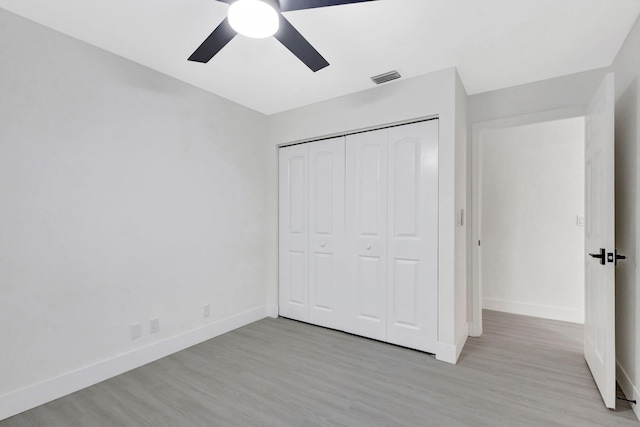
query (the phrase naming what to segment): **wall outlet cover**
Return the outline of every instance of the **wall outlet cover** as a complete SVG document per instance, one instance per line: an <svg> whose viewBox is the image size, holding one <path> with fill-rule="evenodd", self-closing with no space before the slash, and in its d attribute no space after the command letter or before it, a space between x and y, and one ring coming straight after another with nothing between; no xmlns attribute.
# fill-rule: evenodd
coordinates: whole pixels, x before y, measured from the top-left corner
<svg viewBox="0 0 640 427"><path fill-rule="evenodd" d="M154 318L150 320L150 327L149 325L150 330L150 334L154 334L159 332L160 328L159 322L159 318Z"/></svg>
<svg viewBox="0 0 640 427"><path fill-rule="evenodd" d="M138 339L141 338L142 334L142 324L140 323L135 323L130 325L131 339L132 340Z"/></svg>

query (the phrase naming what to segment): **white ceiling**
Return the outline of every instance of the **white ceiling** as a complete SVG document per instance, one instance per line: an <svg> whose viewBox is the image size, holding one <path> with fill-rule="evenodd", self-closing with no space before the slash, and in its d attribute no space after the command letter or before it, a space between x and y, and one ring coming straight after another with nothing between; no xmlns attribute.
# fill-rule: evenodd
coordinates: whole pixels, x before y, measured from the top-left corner
<svg viewBox="0 0 640 427"><path fill-rule="evenodd" d="M407 78L453 66L457 67L468 93L473 94L606 66L610 65L640 12L640 0L386 0L290 12L284 14L330 63L329 67L313 73L274 38L258 40L238 36L207 64L188 62L187 58L226 16L228 5L214 0L0 0L0 7L74 37L266 114L271 114L373 87L368 77L395 69Z"/></svg>

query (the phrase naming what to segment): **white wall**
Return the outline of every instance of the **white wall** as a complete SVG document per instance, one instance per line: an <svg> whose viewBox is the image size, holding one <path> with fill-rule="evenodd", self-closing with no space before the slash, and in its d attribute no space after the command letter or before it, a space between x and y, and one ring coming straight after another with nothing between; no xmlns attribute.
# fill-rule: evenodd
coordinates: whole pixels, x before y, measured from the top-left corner
<svg viewBox="0 0 640 427"><path fill-rule="evenodd" d="M522 85L469 96L468 105L468 116L470 124L474 123L544 112L559 110L575 107L584 107L590 100L595 90L608 70L607 68L602 68Z"/></svg>
<svg viewBox="0 0 640 427"><path fill-rule="evenodd" d="M616 245L620 252L628 256L628 260L620 263L616 271L616 351L618 366L618 381L626 396L630 399L640 400L640 340L638 336L640 329L640 293L637 288L640 275L638 270L640 233L640 198L638 194L640 178L639 164L640 125L640 54L640 19L632 29L615 60L612 69L615 73L616 85L615 153L616 229ZM640 419L640 408L636 405L632 405L636 414Z"/></svg>
<svg viewBox="0 0 640 427"><path fill-rule="evenodd" d="M488 309L579 323L584 323L584 227L577 225L576 216L584 216L584 118L569 119L501 129L488 130L482 133L481 232L483 306Z"/></svg>
<svg viewBox="0 0 640 427"><path fill-rule="evenodd" d="M255 320L266 315L265 253L267 222L266 117L255 112L0 10L0 269L0 419L106 377L216 334L204 325ZM132 342L128 325L143 321L143 337ZM147 320L159 315L161 331L150 337ZM202 318L204 303L211 304L211 318ZM133 362L120 357L142 349ZM165 343L159 351L149 351L155 343ZM105 363L116 358L119 365Z"/></svg>
<svg viewBox="0 0 640 427"><path fill-rule="evenodd" d="M430 116L438 115L440 119L439 171L440 175L439 194L439 339L441 350L436 357L454 363L466 339L466 290L463 285L456 291L456 271L461 275L465 274L465 260L456 258L456 211L464 208L464 196L457 198L456 191L464 191L464 187L456 184L456 171L465 168L464 157L466 149L462 132L465 126L457 126L456 113L464 114L466 95L461 85L456 86L457 72L452 68L419 77L395 82L331 100L277 114L269 117L269 222L270 226L269 263L270 304L277 302L277 232L273 230L277 222L277 145L327 136ZM462 252L466 251L464 239L461 240ZM464 320L456 325L457 316ZM459 172L461 178L465 181L464 172ZM464 276L459 283L467 283Z"/></svg>

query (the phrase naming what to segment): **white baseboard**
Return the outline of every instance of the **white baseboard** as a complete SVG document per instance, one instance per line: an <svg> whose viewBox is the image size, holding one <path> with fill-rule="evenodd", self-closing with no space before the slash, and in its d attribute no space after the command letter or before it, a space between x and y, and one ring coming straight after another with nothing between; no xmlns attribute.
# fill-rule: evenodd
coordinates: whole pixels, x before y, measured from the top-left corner
<svg viewBox="0 0 640 427"><path fill-rule="evenodd" d="M617 370L616 374L618 383L624 394L627 399L631 400L635 400L640 403L640 394L637 388L631 379L626 372L617 360L616 367L617 365ZM635 405L631 404L632 409L639 420L640 420L640 409L637 404Z"/></svg>
<svg viewBox="0 0 640 427"><path fill-rule="evenodd" d="M438 347L439 349L436 355L436 360L442 361L453 364L456 364L467 340L469 333L467 322L459 333L454 344L439 343Z"/></svg>
<svg viewBox="0 0 640 427"><path fill-rule="evenodd" d="M7 418L56 399L149 363L261 319L270 315L272 309L268 306L263 306L247 311L213 322L193 330L145 346L92 365L86 366L79 369L28 387L11 392L0 396L0 420Z"/></svg>
<svg viewBox="0 0 640 427"><path fill-rule="evenodd" d="M584 322L584 312L576 310L561 307L553 306L540 305L518 302L489 298L483 298L483 308L490 310L499 311L548 319L583 324Z"/></svg>

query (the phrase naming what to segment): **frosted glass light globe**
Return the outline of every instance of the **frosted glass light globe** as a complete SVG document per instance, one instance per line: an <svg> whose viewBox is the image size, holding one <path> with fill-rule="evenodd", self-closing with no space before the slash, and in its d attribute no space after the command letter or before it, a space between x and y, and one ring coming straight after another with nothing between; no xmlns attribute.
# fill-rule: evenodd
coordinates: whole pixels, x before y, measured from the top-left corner
<svg viewBox="0 0 640 427"><path fill-rule="evenodd" d="M251 38L265 38L274 35L277 31L279 27L279 18L278 13L272 6L261 0L238 0L230 5L228 13L229 24L238 33Z"/></svg>

